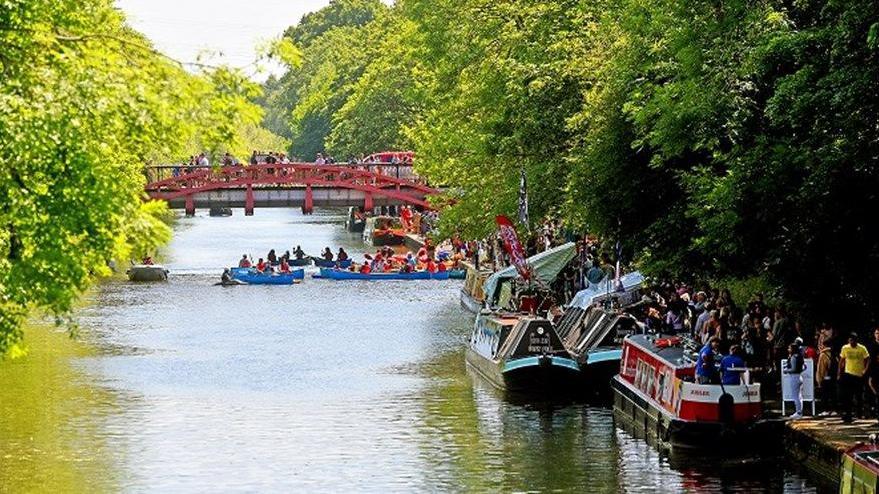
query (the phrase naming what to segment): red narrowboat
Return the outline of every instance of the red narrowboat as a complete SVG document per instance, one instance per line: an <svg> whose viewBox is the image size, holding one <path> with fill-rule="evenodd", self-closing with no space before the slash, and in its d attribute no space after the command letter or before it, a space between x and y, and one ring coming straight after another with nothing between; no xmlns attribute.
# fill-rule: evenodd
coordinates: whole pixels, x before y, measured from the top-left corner
<svg viewBox="0 0 879 494"><path fill-rule="evenodd" d="M745 445L759 434L763 424L760 385L747 383L748 373L744 372L741 384L732 385L712 384L696 384L695 377L696 349L686 348L681 338L650 335L631 335L624 340L620 372L612 381L615 415L624 422L629 422L633 430L654 438L660 446L670 448L728 448L735 445Z"/></svg>

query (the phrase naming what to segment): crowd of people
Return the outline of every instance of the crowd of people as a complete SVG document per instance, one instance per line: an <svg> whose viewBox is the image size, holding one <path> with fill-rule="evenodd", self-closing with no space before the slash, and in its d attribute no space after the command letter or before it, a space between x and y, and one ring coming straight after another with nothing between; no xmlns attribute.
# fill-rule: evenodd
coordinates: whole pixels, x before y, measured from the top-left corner
<svg viewBox="0 0 879 494"><path fill-rule="evenodd" d="M845 421L851 421L853 417L871 415L876 418L879 411L879 327L874 330L870 341L861 344L858 332L843 331L828 322L820 323L814 328L807 327L797 315L780 303L771 308L761 293L754 294L744 306L736 303L729 290L706 287L697 289L682 283L666 283L654 287L641 310L641 320L648 329L658 333L680 335L691 338L701 345L696 367L697 381L708 383L737 383L742 369L747 368L771 393L784 379L793 390L795 417L801 416L803 411L800 393L807 359L813 362L816 394L824 414L839 413ZM864 407L869 401L872 411Z"/></svg>
<svg viewBox="0 0 879 494"><path fill-rule="evenodd" d="M435 249L428 244L419 248L416 254L410 251L399 255L391 246L380 247L374 254L365 254L362 263L353 262L348 269L353 272L357 272L365 274L376 273L411 273L421 271L426 271L432 273L439 273L451 270L461 269L460 263L463 259L463 255L444 249Z"/></svg>

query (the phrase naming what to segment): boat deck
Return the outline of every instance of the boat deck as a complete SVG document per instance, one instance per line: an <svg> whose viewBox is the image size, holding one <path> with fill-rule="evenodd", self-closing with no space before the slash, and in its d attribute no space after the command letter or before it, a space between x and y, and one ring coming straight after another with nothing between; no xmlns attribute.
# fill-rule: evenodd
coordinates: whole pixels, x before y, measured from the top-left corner
<svg viewBox="0 0 879 494"><path fill-rule="evenodd" d="M840 480L839 466L845 451L859 443L870 443L870 434L875 434L877 430L876 419L858 419L849 424L844 424L838 414L830 417L810 417L786 422L785 441L788 456L804 466L820 481L828 486L837 486Z"/></svg>

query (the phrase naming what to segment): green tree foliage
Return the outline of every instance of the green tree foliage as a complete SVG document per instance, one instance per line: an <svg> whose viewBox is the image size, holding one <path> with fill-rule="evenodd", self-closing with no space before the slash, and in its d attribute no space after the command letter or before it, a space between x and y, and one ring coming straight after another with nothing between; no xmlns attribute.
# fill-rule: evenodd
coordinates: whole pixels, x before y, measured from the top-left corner
<svg viewBox="0 0 879 494"><path fill-rule="evenodd" d="M157 53L143 37L128 28L111 0L2 0L0 8L0 226L0 353L20 341L20 322L32 309L44 308L60 317L97 275L108 274L107 261L116 255L142 255L169 238L170 232L163 220L168 210L161 204L144 203L142 165L151 158L192 154L186 146L197 141L205 150L242 142L237 127L258 124L262 112L249 101L260 89L234 72L219 68L196 77Z"/></svg>
<svg viewBox="0 0 879 494"><path fill-rule="evenodd" d="M556 214L570 227L621 240L629 257L648 272L687 279L722 279L754 286L768 286L814 318L834 317L863 322L876 316L879 225L872 219L877 201L879 146L879 4L872 1L829 2L621 0L574 1L400 0L389 11L352 27L337 28L341 2L287 31L291 38L304 44L305 71L291 70L270 114L283 114L303 148L353 155L386 147L413 147L418 171L436 184L446 185L455 202L442 216L442 229L479 237L492 230L495 213L515 214L519 170L524 169L529 177L532 218Z"/></svg>

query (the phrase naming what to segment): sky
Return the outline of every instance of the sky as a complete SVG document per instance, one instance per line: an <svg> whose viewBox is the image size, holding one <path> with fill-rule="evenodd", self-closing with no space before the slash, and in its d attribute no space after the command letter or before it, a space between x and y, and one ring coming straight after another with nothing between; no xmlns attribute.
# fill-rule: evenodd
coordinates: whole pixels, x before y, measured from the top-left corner
<svg viewBox="0 0 879 494"><path fill-rule="evenodd" d="M280 36L287 27L298 22L304 14L317 10L329 4L329 0L116 0L116 4L126 15L130 25L151 39L158 50L180 62L196 62L202 53L202 63L215 64L226 64L236 67L247 67L245 71L253 78L260 81L268 77L269 73L281 74L283 70L279 64L264 67L264 71L258 73L252 65L256 58L257 47L266 41ZM205 58L204 53L212 54Z"/></svg>

